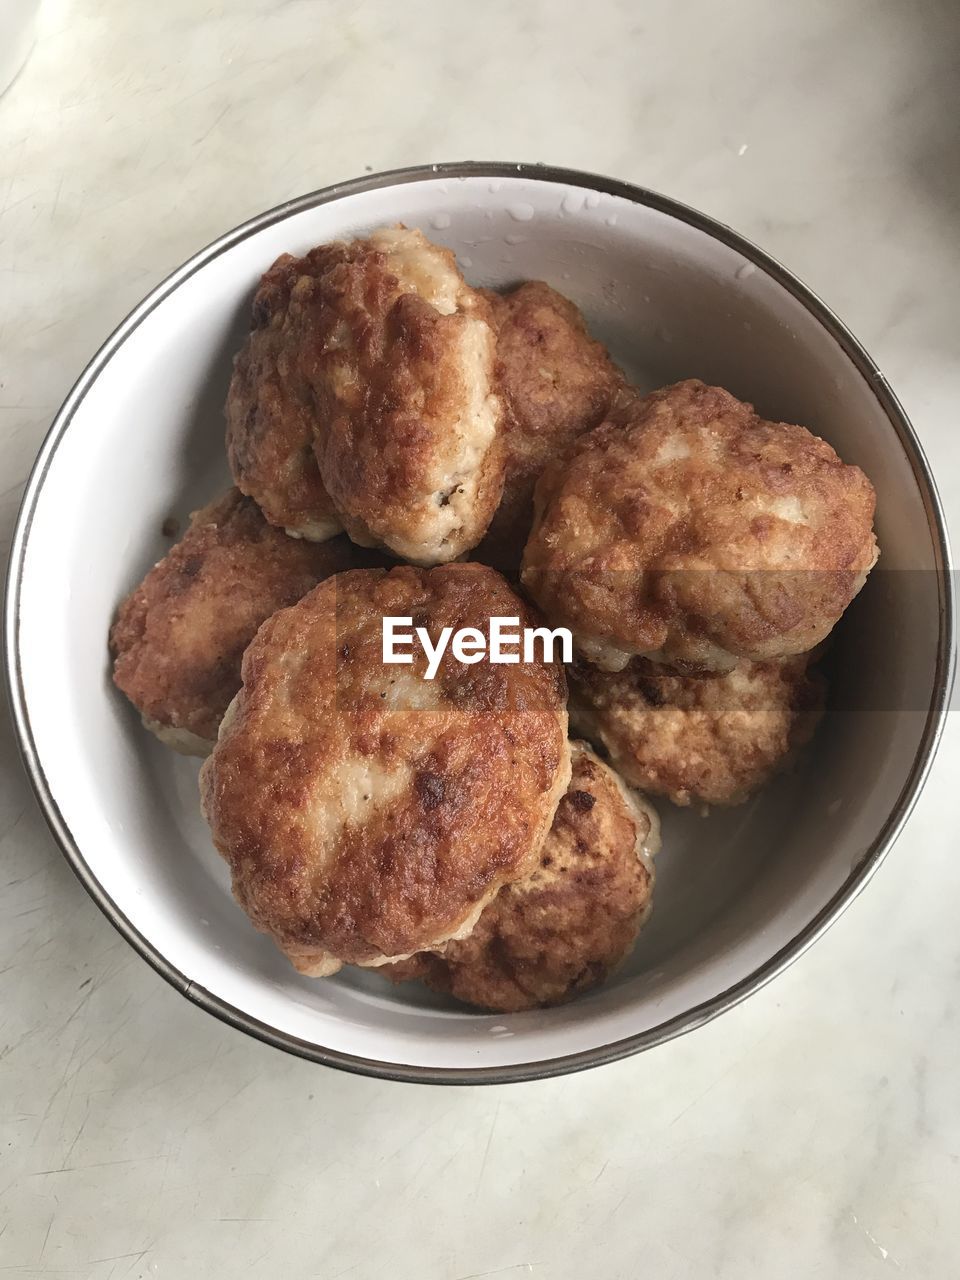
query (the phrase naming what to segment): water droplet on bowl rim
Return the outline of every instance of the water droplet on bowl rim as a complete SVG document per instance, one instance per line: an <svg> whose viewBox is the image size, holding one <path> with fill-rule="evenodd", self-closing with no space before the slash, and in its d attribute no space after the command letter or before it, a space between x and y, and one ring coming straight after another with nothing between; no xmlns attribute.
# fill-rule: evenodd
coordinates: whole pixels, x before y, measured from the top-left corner
<svg viewBox="0 0 960 1280"><path fill-rule="evenodd" d="M526 222L533 220L535 213L533 206L525 202L521 202L508 207L508 213L515 221Z"/></svg>

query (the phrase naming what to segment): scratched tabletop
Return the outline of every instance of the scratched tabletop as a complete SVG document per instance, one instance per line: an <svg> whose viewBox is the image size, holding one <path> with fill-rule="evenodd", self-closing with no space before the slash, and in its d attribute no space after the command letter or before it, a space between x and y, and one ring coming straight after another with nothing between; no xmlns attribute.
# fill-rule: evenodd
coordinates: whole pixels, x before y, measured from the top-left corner
<svg viewBox="0 0 960 1280"><path fill-rule="evenodd" d="M925 795L881 873L823 940L771 986L707 1027L640 1057L575 1077L521 1086L444 1089L363 1080L293 1059L227 1028L181 999L118 937L76 883L38 816L4 718L0 749L0 1276L120 1277L447 1280L487 1277L776 1280L781 1277L955 1276L960 1245L960 969L959 729L954 715ZM49 0L31 60L0 103L0 541L7 549L25 477L58 404L101 340L160 278L219 233L278 201L370 169L463 158L540 160L608 173L664 191L729 223L789 265L837 310L876 358L915 422L951 513L960 511L960 80L960 10L948 0L809 0L803 6L716 0L395 2Z"/></svg>

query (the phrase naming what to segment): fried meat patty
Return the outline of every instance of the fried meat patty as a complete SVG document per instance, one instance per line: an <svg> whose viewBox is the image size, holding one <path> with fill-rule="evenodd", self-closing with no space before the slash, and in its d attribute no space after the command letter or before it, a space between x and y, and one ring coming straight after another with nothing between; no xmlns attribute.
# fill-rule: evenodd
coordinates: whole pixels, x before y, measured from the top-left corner
<svg viewBox="0 0 960 1280"><path fill-rule="evenodd" d="M571 721L575 729L602 748L612 764L630 785L653 795L663 795L681 807L693 804L725 806L740 804L792 761L797 751L811 738L824 709L825 681L811 666L808 654L768 663L742 662L729 673L712 677L680 677L651 673L642 659L634 659L622 672L606 673L583 661L569 671Z"/></svg>
<svg viewBox="0 0 960 1280"><path fill-rule="evenodd" d="M425 679L426 657L417 649L409 666L383 663L383 616L408 616L435 640L442 627L485 629L491 616L518 616L529 626L534 615L494 570L468 563L424 570L411 567L341 573L265 623L243 657L243 687L225 717L217 745L201 771L202 804L217 847L231 865L235 897L257 926L271 935L300 971L317 976L336 971L343 962L372 966L435 947L470 930L487 902L532 867L569 779L565 675L562 666L536 661L514 665L458 662L448 648L434 679Z"/></svg>
<svg viewBox="0 0 960 1280"><path fill-rule="evenodd" d="M342 246L320 246L301 259L284 253L262 277L254 298L251 331L236 358L226 403L226 448L234 482L241 491L255 499L269 522L286 530L290 535L321 542L335 535L342 527L321 479L313 448L317 410L313 384L318 356L314 340L319 280L342 253Z"/></svg>
<svg viewBox="0 0 960 1280"><path fill-rule="evenodd" d="M547 463L563 453L576 438L603 422L624 386L623 376L604 348L589 335L582 314L572 302L543 281L529 281L502 295L488 293L497 330L497 385L503 406L502 430L506 452L506 475L502 500L476 556L500 568L517 568L532 523L534 484Z"/></svg>
<svg viewBox="0 0 960 1280"><path fill-rule="evenodd" d="M428 242L419 231L390 227L341 248L342 258L319 281L312 336L318 352L313 382L318 418L313 441L322 478L345 528L357 542L382 545L408 561L428 565L454 560L479 542L501 498L504 446L499 429L501 406L494 387L495 336L488 301L465 283L452 252Z"/></svg>
<svg viewBox="0 0 960 1280"><path fill-rule="evenodd" d="M263 621L279 609L292 604L324 578L339 571L377 562L374 554L354 546L344 535L320 545L296 540L266 522L255 503L234 489L194 514L186 533L120 606L110 634L114 681L140 712L146 726L169 745L191 754L208 754L227 706L239 689L242 653Z"/></svg>
<svg viewBox="0 0 960 1280"><path fill-rule="evenodd" d="M511 1012L561 1003L604 980L628 954L651 907L654 879L652 858L659 846L658 816L642 798L629 793L615 773L583 743L572 743L572 777L532 872L503 889L485 909L468 938L448 943L441 953L417 955L384 971L395 982L418 977L433 989L489 1010Z"/></svg>
<svg viewBox="0 0 960 1280"><path fill-rule="evenodd" d="M764 661L808 651L825 638L861 587L878 554L872 526L876 495L858 467L844 464L828 444L800 426L769 422L724 390L691 380L657 391L637 402L624 421L606 423L576 441L569 457L547 467L537 485L535 526L524 552L522 581L552 623L570 626L582 655L608 670L620 670L635 654L682 670L726 670L743 658Z"/></svg>

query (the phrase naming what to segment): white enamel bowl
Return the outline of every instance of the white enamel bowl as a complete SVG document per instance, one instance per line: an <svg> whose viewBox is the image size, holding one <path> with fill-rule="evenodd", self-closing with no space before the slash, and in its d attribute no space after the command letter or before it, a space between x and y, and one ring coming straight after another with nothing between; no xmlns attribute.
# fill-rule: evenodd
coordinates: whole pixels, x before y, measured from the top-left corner
<svg viewBox="0 0 960 1280"><path fill-rule="evenodd" d="M953 663L953 624L944 524L934 486L913 431L876 367L830 312L783 269L727 229L660 196L603 178L527 165L459 164L372 176L305 197L256 218L198 254L147 297L102 348L74 388L50 431L28 486L13 549L7 606L7 659L12 707L28 771L54 834L88 892L139 953L192 1001L250 1034L320 1062L393 1078L447 1082L502 1081L540 1077L601 1063L664 1041L729 1008L781 970L830 924L870 877L905 820L926 775L944 717ZM746 807L704 818L661 805L664 831L655 911L632 959L605 987L560 1009L506 1017L471 1013L362 972L314 982L298 976L232 902L226 868L215 853L198 811L195 764L156 743L110 685L105 637L116 604L167 546L160 529L166 515L184 516L227 484L221 412L233 353L241 341L256 280L276 256L400 220L455 249L469 279L485 286L543 277L581 305L595 333L644 388L693 375L723 385L770 417L807 424L868 473L877 489L881 566L840 627L832 660L837 701L800 768Z"/></svg>

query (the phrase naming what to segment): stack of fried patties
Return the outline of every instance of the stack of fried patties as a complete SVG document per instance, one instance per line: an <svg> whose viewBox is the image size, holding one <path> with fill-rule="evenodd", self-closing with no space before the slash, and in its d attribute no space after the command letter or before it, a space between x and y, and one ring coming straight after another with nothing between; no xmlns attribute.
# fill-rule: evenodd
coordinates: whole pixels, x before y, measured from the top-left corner
<svg viewBox="0 0 960 1280"><path fill-rule="evenodd" d="M200 775L202 807L242 908L305 975L326 976L349 964L377 969L396 982L414 978L470 1004L503 1012L559 1003L602 980L627 956L650 909L660 825L647 796L706 807L744 802L813 734L824 690L809 664L874 564L873 491L863 474L803 427L767 422L726 391L691 380L641 397L588 332L577 308L544 282L526 282L501 295L467 285L451 252L400 226L277 260L261 281L227 400L227 452L236 487L193 516L188 531L121 606L111 634L115 681L157 736L180 750L208 756ZM384 617L408 617L435 641L443 628L488 630L491 617L571 629L578 654L570 670L541 656L514 664L458 661L448 646L432 680L416 645L409 665L383 662Z"/></svg>

